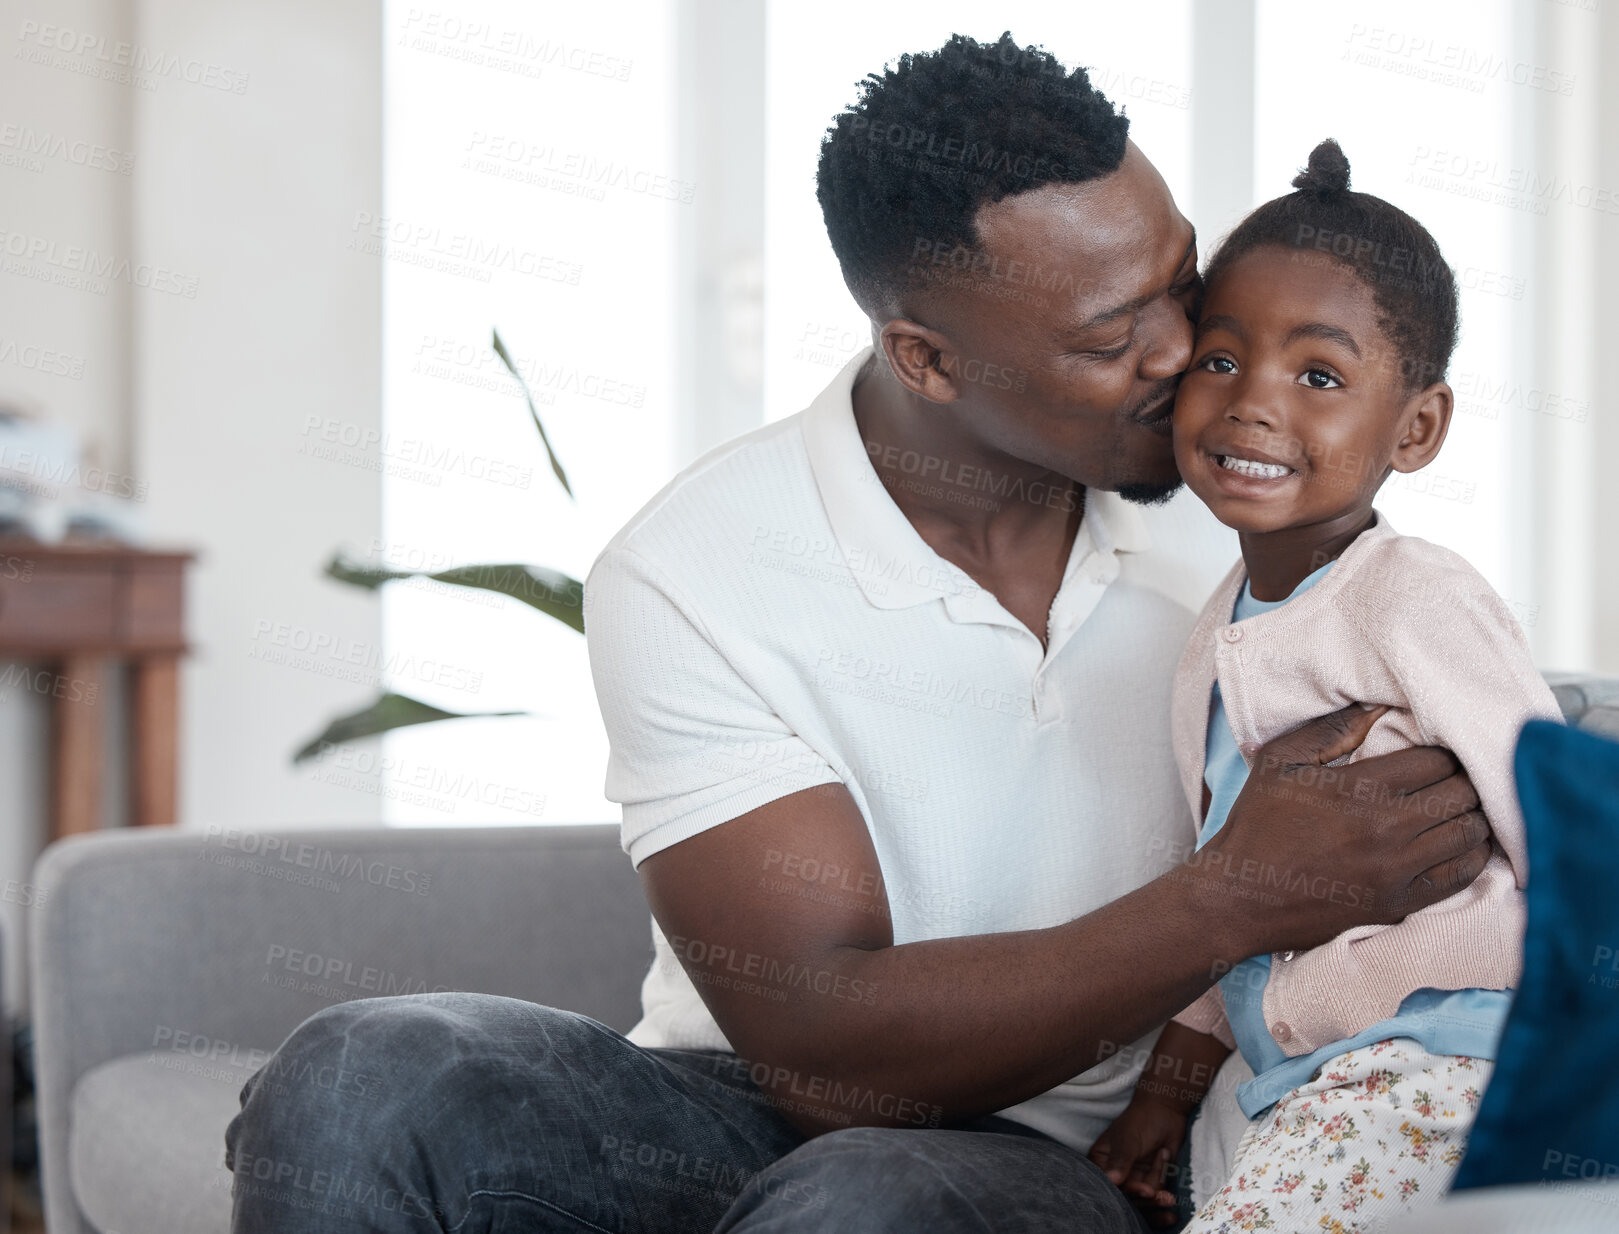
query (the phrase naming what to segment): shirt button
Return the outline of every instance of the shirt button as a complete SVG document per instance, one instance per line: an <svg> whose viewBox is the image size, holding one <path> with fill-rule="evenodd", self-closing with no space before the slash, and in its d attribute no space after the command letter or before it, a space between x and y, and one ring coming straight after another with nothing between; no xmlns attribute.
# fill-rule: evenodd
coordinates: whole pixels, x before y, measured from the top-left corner
<svg viewBox="0 0 1619 1234"><path fill-rule="evenodd" d="M1284 963L1292 961L1295 957L1295 951L1291 950L1287 950L1282 953L1280 958Z"/></svg>
<svg viewBox="0 0 1619 1234"><path fill-rule="evenodd" d="M1279 1021L1272 1026L1272 1035L1278 1042L1285 1043L1291 1039L1292 1035L1292 1028L1285 1022Z"/></svg>
<svg viewBox="0 0 1619 1234"><path fill-rule="evenodd" d="M1228 643L1235 643L1240 641L1243 637L1243 633L1241 629L1235 626L1227 626L1223 632L1223 636Z"/></svg>

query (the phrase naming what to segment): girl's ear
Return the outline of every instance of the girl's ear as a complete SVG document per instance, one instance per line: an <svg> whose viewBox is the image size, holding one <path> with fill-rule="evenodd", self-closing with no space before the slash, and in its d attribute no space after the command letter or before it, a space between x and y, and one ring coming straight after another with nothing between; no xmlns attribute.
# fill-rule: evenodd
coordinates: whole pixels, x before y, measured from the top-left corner
<svg viewBox="0 0 1619 1234"><path fill-rule="evenodd" d="M1402 412L1403 431L1390 460L1390 464L1395 471L1406 473L1417 471L1431 462L1438 453L1447 435L1454 407L1454 392L1447 383L1437 382L1411 397Z"/></svg>

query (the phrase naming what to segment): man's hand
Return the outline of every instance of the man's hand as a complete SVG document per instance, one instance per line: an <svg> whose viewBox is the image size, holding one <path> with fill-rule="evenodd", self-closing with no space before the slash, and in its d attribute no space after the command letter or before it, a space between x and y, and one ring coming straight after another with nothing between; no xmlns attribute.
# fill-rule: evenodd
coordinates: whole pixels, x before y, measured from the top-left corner
<svg viewBox="0 0 1619 1234"><path fill-rule="evenodd" d="M1266 744L1257 753L1248 779L1222 830L1178 871L1208 910L1210 922L1236 928L1230 936L1231 961L1269 950L1316 947L1354 926L1395 922L1462 889L1481 872L1490 854L1490 833L1471 783L1449 751L1425 746L1335 767L1326 765L1357 748L1385 707L1367 709L1357 704L1311 722Z"/></svg>
<svg viewBox="0 0 1619 1234"><path fill-rule="evenodd" d="M1138 1092L1126 1108L1095 1142L1088 1156L1129 1199L1149 1224L1164 1229L1174 1224L1176 1201L1170 1169L1178 1154L1186 1132L1188 1116L1177 1104Z"/></svg>
<svg viewBox="0 0 1619 1234"><path fill-rule="evenodd" d="M766 1098L808 1135L848 1125L945 1126L1022 1102L1106 1061L1128 1057L1132 1043L1196 999L1228 965L1263 951L1316 946L1352 926L1395 920L1456 890L1483 869L1487 835L1472 788L1444 751L1415 749L1337 769L1322 765L1358 746L1376 715L1356 709L1314 722L1265 748L1222 833L1197 856L1158 879L1074 921L1044 929L938 938L895 944L883 874L865 819L843 785L827 785L789 795L663 850L643 862L639 871L654 916L728 1041L761 1075ZM1166 836L1191 823L1182 817L1164 821Z"/></svg>

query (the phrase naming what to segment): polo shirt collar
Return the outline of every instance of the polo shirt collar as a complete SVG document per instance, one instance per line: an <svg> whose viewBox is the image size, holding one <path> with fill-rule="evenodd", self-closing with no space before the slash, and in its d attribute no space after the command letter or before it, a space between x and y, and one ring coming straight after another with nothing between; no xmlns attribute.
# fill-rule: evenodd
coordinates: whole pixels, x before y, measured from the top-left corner
<svg viewBox="0 0 1619 1234"><path fill-rule="evenodd" d="M1111 491L1086 489L1085 522L1091 523L1091 536L1097 551L1104 553L1127 552L1144 552L1151 549L1151 540L1145 521L1138 507Z"/></svg>
<svg viewBox="0 0 1619 1234"><path fill-rule="evenodd" d="M876 607L894 610L945 597L952 607L999 603L965 572L941 557L925 542L888 493L869 458L853 414L852 392L856 379L875 353L869 346L853 357L803 414L802 427L808 459L842 555L866 598ZM1119 552L1142 552L1150 548L1150 537L1140 512L1113 492L1087 489L1084 517L1064 574L1064 588L1078 563L1094 551L1108 558Z"/></svg>

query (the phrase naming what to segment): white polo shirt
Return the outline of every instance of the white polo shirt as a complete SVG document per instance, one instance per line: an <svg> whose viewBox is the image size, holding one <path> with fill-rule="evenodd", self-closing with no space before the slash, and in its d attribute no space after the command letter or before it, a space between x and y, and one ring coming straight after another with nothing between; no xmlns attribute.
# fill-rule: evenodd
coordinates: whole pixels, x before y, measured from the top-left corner
<svg viewBox="0 0 1619 1234"><path fill-rule="evenodd" d="M881 867L895 943L1054 926L1095 910L1163 872L1188 823L1169 738L1171 677L1198 610L1238 554L1235 540L1189 493L1150 510L1092 490L1050 615L1046 647L992 595L924 542L879 481L854 421L850 391L870 349L852 360L808 409L721 446L678 475L603 550L585 584L586 625L592 670L611 745L605 794L623 806L623 846L635 862L778 798L819 784L843 783L864 815ZM1111 1059L1009 1114L1083 1150L1123 1107L1146 1051L1122 1046ZM655 924L656 959L643 987L643 1018L629 1038L644 1046L731 1049ZM815 865L816 854L780 853L759 876L784 894L864 903L874 890ZM1049 500L941 459L900 457L901 473L969 500Z"/></svg>

